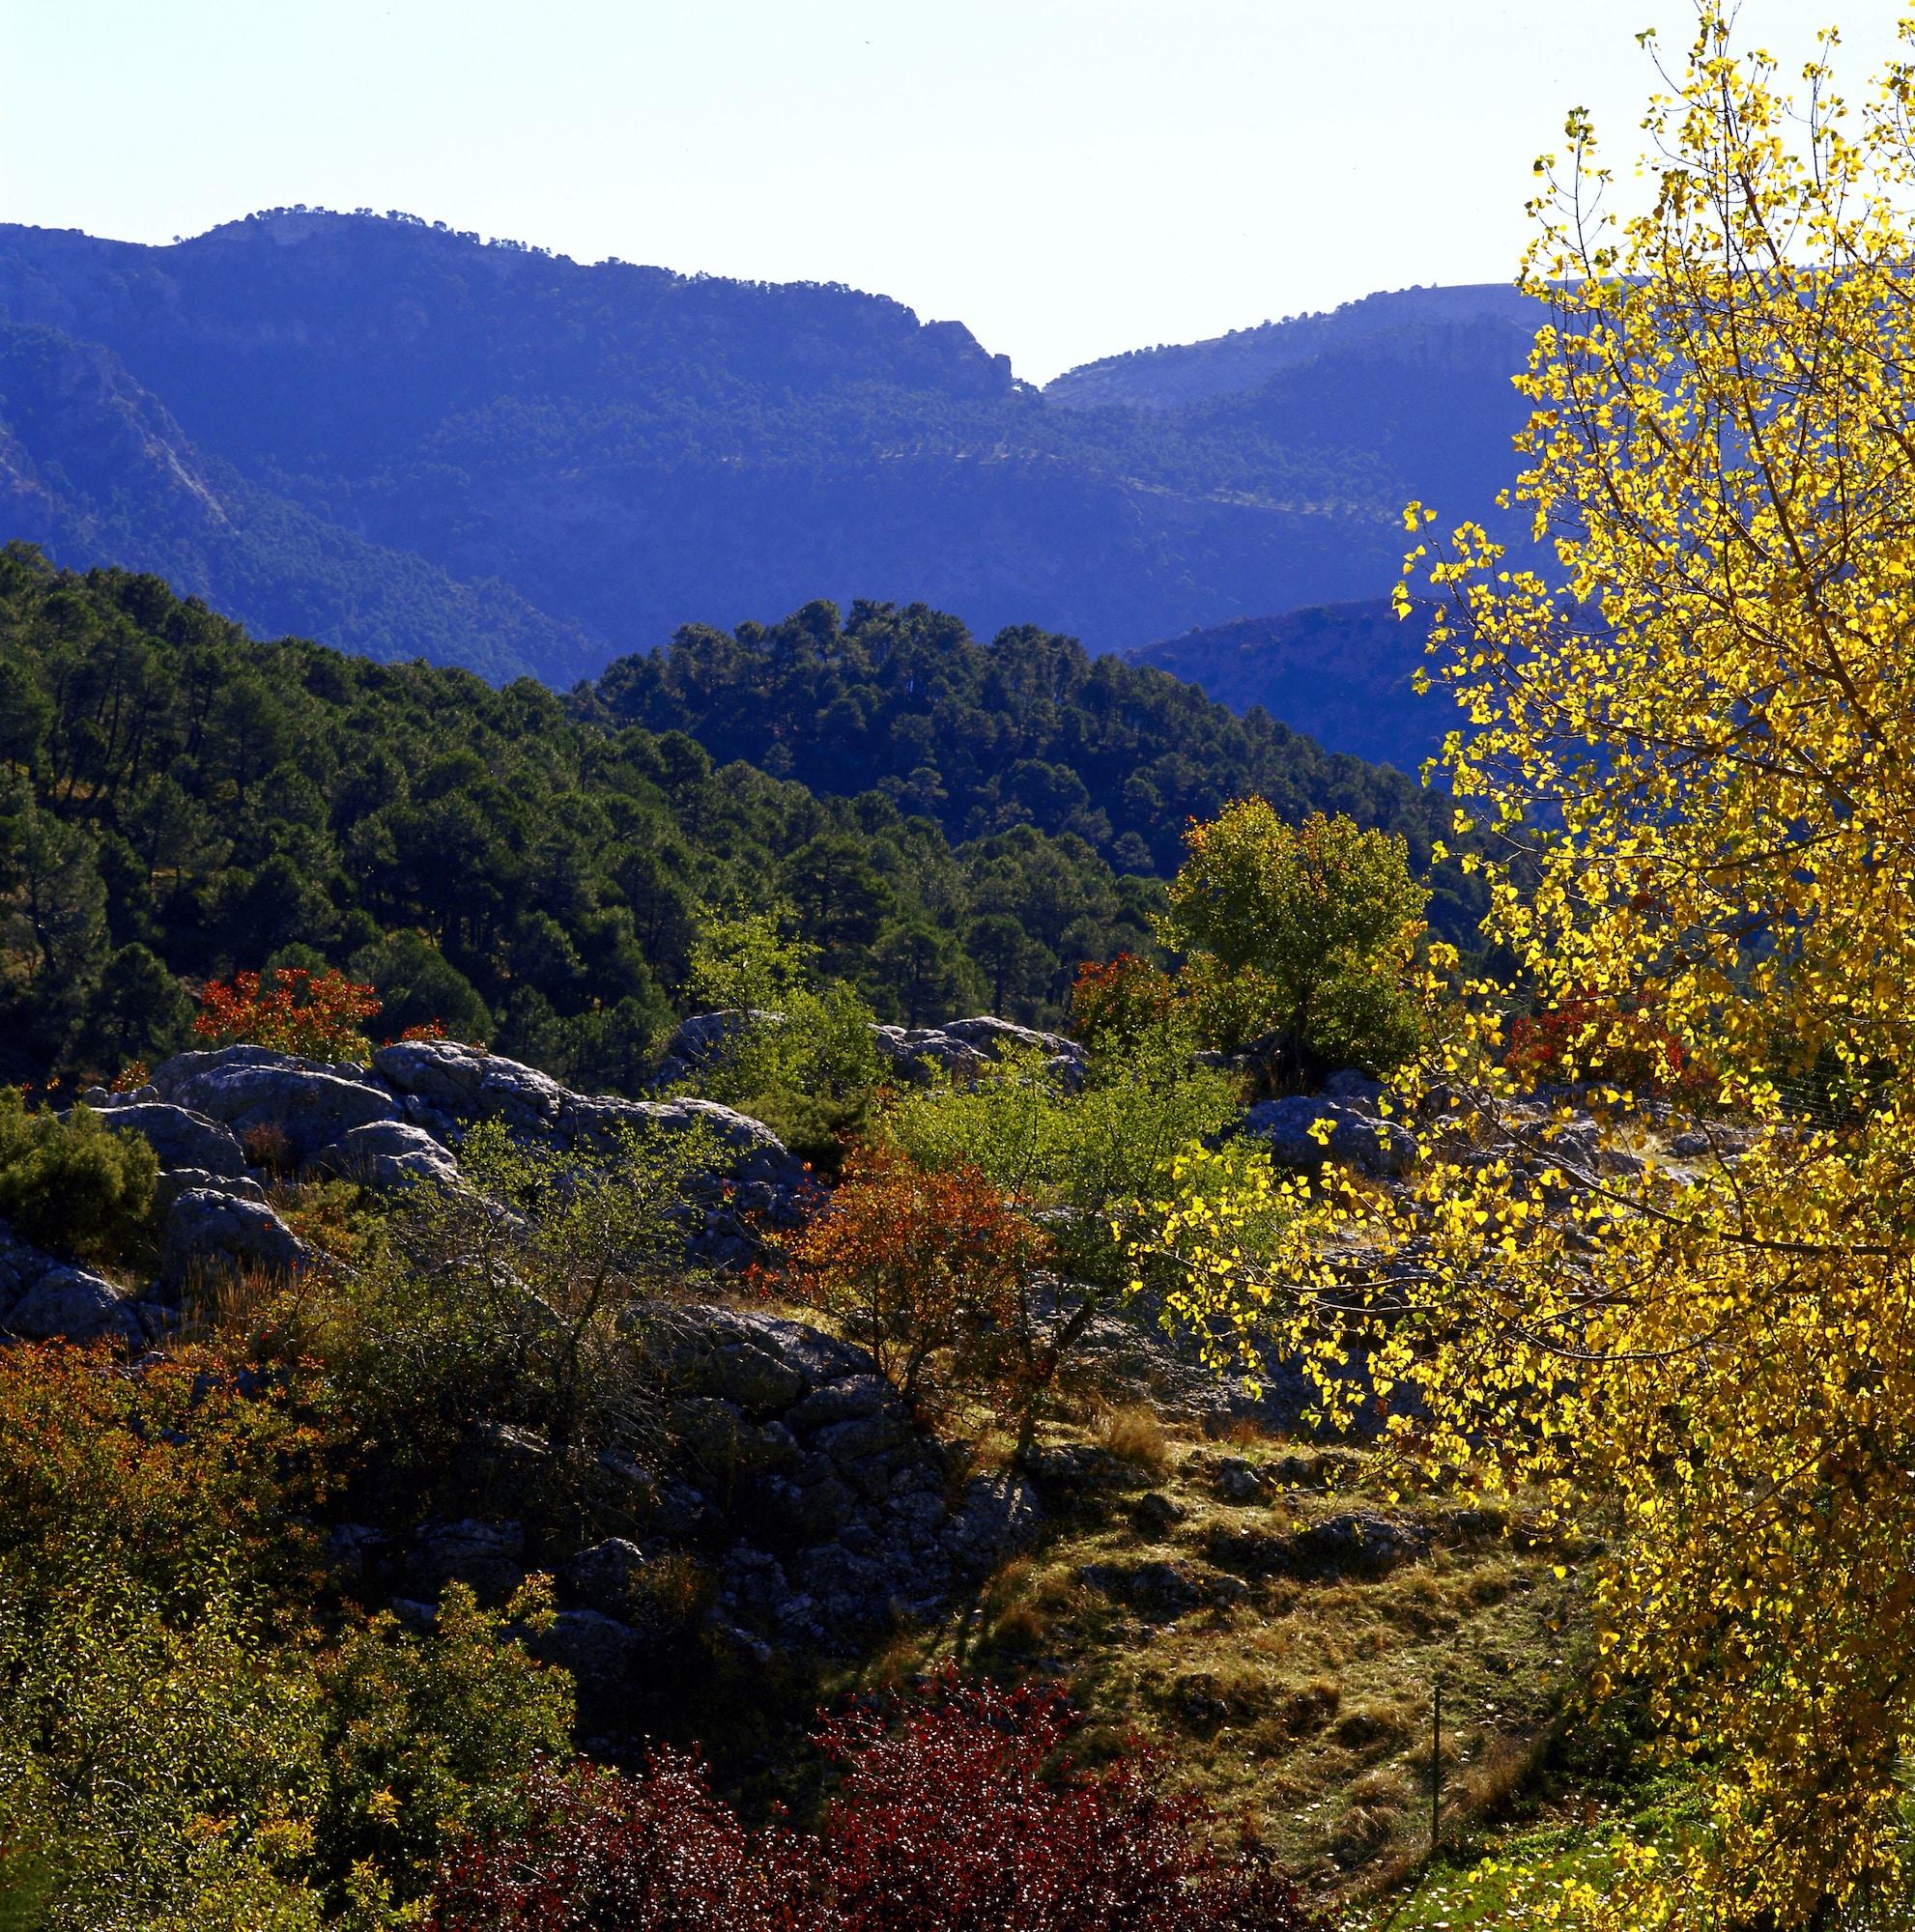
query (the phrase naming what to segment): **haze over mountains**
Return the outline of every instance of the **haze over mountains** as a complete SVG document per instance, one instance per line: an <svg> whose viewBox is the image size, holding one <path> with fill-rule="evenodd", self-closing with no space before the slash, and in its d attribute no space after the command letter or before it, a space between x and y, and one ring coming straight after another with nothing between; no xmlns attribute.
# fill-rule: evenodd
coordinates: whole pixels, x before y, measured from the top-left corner
<svg viewBox="0 0 1915 1932"><path fill-rule="evenodd" d="M399 218L281 211L161 248L25 227L0 227L0 515L61 562L147 568L264 633L298 632L374 656L463 663L496 679L527 671L564 687L621 654L661 645L679 625L774 618L818 596L921 601L959 614L975 636L1026 622L1117 650L1306 606L1385 595L1401 557L1401 503L1415 495L1457 516L1487 510L1523 410L1508 382L1529 342L1518 297L1506 290L1413 290L1186 347L1144 352L1072 371L1039 393L956 322L922 323L899 302L831 285L744 283L610 262L593 267Z"/></svg>

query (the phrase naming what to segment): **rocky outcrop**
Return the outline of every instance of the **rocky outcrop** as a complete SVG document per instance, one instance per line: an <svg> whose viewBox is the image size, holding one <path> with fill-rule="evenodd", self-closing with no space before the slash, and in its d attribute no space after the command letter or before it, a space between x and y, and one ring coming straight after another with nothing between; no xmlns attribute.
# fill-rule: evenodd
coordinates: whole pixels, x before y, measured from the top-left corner
<svg viewBox="0 0 1915 1932"><path fill-rule="evenodd" d="M1271 1099L1252 1106L1243 1122L1242 1133L1260 1142L1278 1165L1304 1172L1317 1172L1329 1162L1342 1163L1376 1178L1399 1177L1408 1172L1419 1153L1416 1139L1398 1119L1385 1116L1360 1098L1340 1098L1326 1094Z"/></svg>
<svg viewBox="0 0 1915 1932"><path fill-rule="evenodd" d="M991 1015L954 1020L941 1027L909 1029L896 1026L877 1026L872 1029L873 1044L896 1077L920 1085L939 1074L963 1077L977 1073L993 1062L1019 1055L1038 1056L1046 1074L1072 1093L1083 1085L1089 1061L1083 1046L1066 1037L1026 1028Z"/></svg>
<svg viewBox="0 0 1915 1932"><path fill-rule="evenodd" d="M110 1340L134 1348L141 1344L145 1333L136 1309L110 1281L87 1268L63 1262L23 1240L0 1222L0 1335L33 1341L64 1338L79 1342Z"/></svg>
<svg viewBox="0 0 1915 1932"><path fill-rule="evenodd" d="M1034 1492L1020 1476L1009 1473L958 1482L941 1444L921 1429L866 1351L793 1321L751 1311L702 1306L638 1310L632 1330L666 1393L670 1425L685 1456L685 1475L717 1519L742 1532L718 1556L714 1621L746 1641L830 1652L847 1651L899 1619L932 1614L958 1581L987 1570L1034 1537L1041 1515ZM630 1551L601 1548L583 1554L567 1578L586 1606L610 1609Z"/></svg>
<svg viewBox="0 0 1915 1932"><path fill-rule="evenodd" d="M1043 1520L1036 1490L1019 1471L967 1476L946 1446L920 1426L867 1352L802 1323L726 1306L643 1303L629 1311L625 1327L661 1402L657 1468L602 1464L625 1484L619 1506L635 1531L570 1551L530 1550L518 1519L462 1518L427 1521L395 1550L361 1526L332 1533L334 1570L357 1589L388 1591L397 1614L423 1623L448 1582L459 1580L491 1605L504 1604L532 1568L553 1573L560 1610L556 1626L527 1635L535 1653L573 1670L589 1699L609 1699L641 1664L685 1634L688 1614L709 1638L753 1658L778 1651L848 1656L900 1622L940 1613L955 1590L1033 1543Z"/></svg>
<svg viewBox="0 0 1915 1932"><path fill-rule="evenodd" d="M327 1151L326 1161L343 1177L378 1188L395 1188L425 1180L446 1186L458 1184L458 1164L449 1151L422 1127L399 1120L379 1120L351 1129Z"/></svg>
<svg viewBox="0 0 1915 1932"><path fill-rule="evenodd" d="M304 1166L329 1151L354 1129L373 1122L396 1120L398 1111L391 1094L370 1080L361 1066L314 1062L262 1047L243 1045L179 1055L154 1070L152 1085L173 1105L224 1124L244 1148L248 1133L277 1136L292 1162ZM118 1108L108 1118L117 1125Z"/></svg>
<svg viewBox="0 0 1915 1932"><path fill-rule="evenodd" d="M179 1105L132 1096L124 1102L102 1093L96 1103L100 1112L110 1113L110 1123L115 1131L136 1133L151 1144L162 1170L190 1170L227 1179L243 1178L247 1162L239 1141L230 1128L209 1116Z"/></svg>
<svg viewBox="0 0 1915 1932"><path fill-rule="evenodd" d="M511 1133L566 1151L615 1153L621 1134L700 1132L711 1145L712 1164L704 1181L693 1184L702 1210L702 1225L691 1232L688 1245L696 1259L718 1267L741 1264L757 1254L754 1222L786 1227L799 1221L815 1187L807 1169L764 1124L714 1102L688 1098L643 1101L575 1094L531 1067L453 1041L415 1041L380 1048L373 1057L373 1074L392 1095L398 1114L443 1149L455 1151L460 1134L476 1120L500 1120Z"/></svg>
<svg viewBox="0 0 1915 1932"><path fill-rule="evenodd" d="M178 1194L167 1210L164 1227L160 1279L162 1287L178 1292L208 1285L218 1276L253 1272L289 1277L311 1264L311 1254L269 1205L219 1189L195 1186Z"/></svg>
<svg viewBox="0 0 1915 1932"><path fill-rule="evenodd" d="M775 1027L785 1024L785 1015L766 1009L728 1009L693 1015L680 1022L665 1044L651 1080L654 1087L662 1089L695 1077L722 1057L725 1047L749 1026Z"/></svg>

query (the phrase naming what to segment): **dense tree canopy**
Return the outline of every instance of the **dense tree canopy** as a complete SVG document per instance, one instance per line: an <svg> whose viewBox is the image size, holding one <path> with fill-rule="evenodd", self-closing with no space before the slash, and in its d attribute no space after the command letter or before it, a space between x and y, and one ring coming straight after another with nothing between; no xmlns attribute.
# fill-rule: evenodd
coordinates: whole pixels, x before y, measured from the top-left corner
<svg viewBox="0 0 1915 1932"><path fill-rule="evenodd" d="M918 1020L992 1004L1021 1019L1055 1016L1076 961L1146 942L1155 883L1117 875L1075 830L1017 822L958 847L906 797L825 798L703 749L685 733L571 721L559 699L528 679L496 691L467 672L358 661L303 641L260 642L153 579L116 572L63 576L21 547L0 554L0 983L7 1073L39 1079L56 1062L105 1071L183 1045L190 1010L178 982L269 964L339 965L379 987L390 1032L433 1017L559 1073L629 1085L684 989L699 907L788 902L830 974L854 979L882 1015Z"/></svg>
<svg viewBox="0 0 1915 1932"><path fill-rule="evenodd" d="M1124 871L1170 873L1180 862L1185 825L1254 793L1293 822L1317 810L1405 835L1418 869L1428 866L1433 840L1448 831L1448 802L1396 772L1326 751L1256 710L1240 719L1167 673L1087 652L1074 640L1023 625L979 644L956 618L924 607L856 603L846 616L820 600L775 625L746 624L730 634L700 625L680 630L668 651L618 660L591 691L587 710L656 730L684 729L721 758L742 758L828 793L874 789L940 822L951 838L980 839L1017 824L1084 838ZM1433 923L1455 939L1472 930L1484 898L1453 867L1439 873Z"/></svg>

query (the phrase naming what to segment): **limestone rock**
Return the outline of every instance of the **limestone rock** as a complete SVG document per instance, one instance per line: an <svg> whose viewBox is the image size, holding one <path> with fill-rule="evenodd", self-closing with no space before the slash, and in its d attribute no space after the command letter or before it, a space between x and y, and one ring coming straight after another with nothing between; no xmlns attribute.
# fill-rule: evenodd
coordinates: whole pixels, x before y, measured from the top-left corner
<svg viewBox="0 0 1915 1932"><path fill-rule="evenodd" d="M116 1132L132 1132L144 1138L153 1148L163 1171L192 1170L226 1178L244 1177L246 1162L239 1141L228 1127L205 1115L160 1101L118 1101L111 1095L99 1108L104 1124Z"/></svg>
<svg viewBox="0 0 1915 1932"><path fill-rule="evenodd" d="M648 1560L643 1548L628 1539L613 1536L579 1551L562 1566L557 1576L561 1588L577 1605L628 1623L639 1613L642 1603L642 1577Z"/></svg>
<svg viewBox="0 0 1915 1932"><path fill-rule="evenodd" d="M1224 1457L1217 1464L1215 1475L1215 1486L1219 1496L1232 1503L1250 1503L1261 1499L1263 1492L1263 1479L1256 1466L1242 1458Z"/></svg>
<svg viewBox="0 0 1915 1932"><path fill-rule="evenodd" d="M1186 1510L1171 1497L1162 1492L1150 1492L1137 1500L1130 1513L1131 1525L1140 1536L1156 1540L1165 1537L1186 1516Z"/></svg>
<svg viewBox="0 0 1915 1932"><path fill-rule="evenodd" d="M1081 1088L1089 1059L1082 1045L1059 1035L1033 1030L994 1016L985 1015L952 1021L941 1027L911 1029L890 1026L873 1027L872 1041L880 1055L900 1077L916 1082L926 1081L936 1071L959 1075L980 1070L987 1063L1016 1053L1041 1055L1047 1073L1069 1092Z"/></svg>
<svg viewBox="0 0 1915 1932"><path fill-rule="evenodd" d="M941 1538L955 1564L967 1571L984 1571L1030 1548L1041 1531L1043 1512L1033 1486L1020 1475L1008 1471L992 1476L981 1476L971 1479Z"/></svg>
<svg viewBox="0 0 1915 1932"><path fill-rule="evenodd" d="M248 1130L270 1130L284 1136L294 1158L303 1163L339 1141L356 1126L397 1117L393 1097L356 1065L321 1063L268 1049L244 1045L177 1056L155 1070L154 1083L171 1103L225 1124L243 1143Z"/></svg>
<svg viewBox="0 0 1915 1932"><path fill-rule="evenodd" d="M664 1046L652 1084L662 1088L696 1075L720 1058L726 1046L750 1026L783 1026L785 1015L762 1009L727 1009L690 1016L679 1023Z"/></svg>
<svg viewBox="0 0 1915 1932"><path fill-rule="evenodd" d="M155 1199L156 1210L163 1216L180 1196L195 1190L225 1194L237 1199L258 1203L265 1203L265 1191L259 1182L243 1173L236 1175L219 1174L188 1168L163 1170L157 1186Z"/></svg>
<svg viewBox="0 0 1915 1932"><path fill-rule="evenodd" d="M1304 1566L1323 1572L1379 1577L1425 1554L1431 1541L1428 1530L1416 1522L1358 1512L1336 1515L1298 1533L1292 1544L1297 1556Z"/></svg>
<svg viewBox="0 0 1915 1932"><path fill-rule="evenodd" d="M1095 1564L1082 1566L1076 1574L1086 1585L1126 1604L1148 1622L1172 1622L1213 1601L1213 1592L1185 1565L1173 1561L1154 1560L1133 1565Z"/></svg>
<svg viewBox="0 0 1915 1932"><path fill-rule="evenodd" d="M354 1128L320 1155L320 1162L345 1177L374 1187L393 1188L425 1182L450 1187L459 1184L458 1163L449 1151L424 1128L399 1120L381 1120Z"/></svg>
<svg viewBox="0 0 1915 1932"><path fill-rule="evenodd" d="M312 1255L269 1205L214 1189L192 1188L177 1196L168 1209L164 1226L161 1280L172 1289L184 1287L199 1274L251 1267L281 1276L298 1272L310 1264Z"/></svg>
<svg viewBox="0 0 1915 1932"><path fill-rule="evenodd" d="M417 1534L406 1568L410 1582L424 1595L436 1598L450 1580L469 1584L482 1602L498 1605L507 1599L525 1578L523 1525L516 1520L491 1521L466 1519L429 1523Z"/></svg>
<svg viewBox="0 0 1915 1932"><path fill-rule="evenodd" d="M537 1070L459 1041L399 1041L374 1051L373 1070L399 1094L423 1104L406 1110L410 1119L422 1112L429 1128L435 1112L442 1122L499 1118L515 1130L552 1129L557 1125L567 1095L564 1088Z"/></svg>
<svg viewBox="0 0 1915 1932"><path fill-rule="evenodd" d="M629 1673L643 1647L639 1633L627 1625L589 1607L560 1610L548 1628L524 1634L527 1649L541 1662L568 1670L585 1695L600 1697L618 1687Z"/></svg>
<svg viewBox="0 0 1915 1932"><path fill-rule="evenodd" d="M1241 1131L1262 1142L1277 1164L1306 1172L1317 1172L1329 1161L1340 1162L1375 1177L1401 1177L1415 1163L1418 1151L1415 1139L1400 1122L1365 1111L1361 1103L1321 1096L1292 1096L1260 1102L1249 1109ZM1320 1122L1329 1122L1328 1145L1318 1139L1311 1129Z"/></svg>
<svg viewBox="0 0 1915 1932"><path fill-rule="evenodd" d="M136 1313L109 1282L81 1266L56 1264L40 1276L5 1314L4 1326L14 1335L29 1340L64 1339L74 1342L112 1340L135 1348L145 1337Z"/></svg>

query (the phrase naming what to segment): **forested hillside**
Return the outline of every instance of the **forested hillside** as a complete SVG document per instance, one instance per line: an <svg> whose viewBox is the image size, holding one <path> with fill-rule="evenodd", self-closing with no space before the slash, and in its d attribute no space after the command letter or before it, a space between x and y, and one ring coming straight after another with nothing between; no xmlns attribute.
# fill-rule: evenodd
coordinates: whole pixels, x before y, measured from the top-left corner
<svg viewBox="0 0 1915 1932"><path fill-rule="evenodd" d="M1419 696L1412 683L1418 668L1426 668L1427 607L1400 621L1386 599L1306 608L1271 617L1244 618L1157 641L1128 654L1132 663L1161 669L1241 715L1259 707L1298 731L1361 758L1386 763L1412 774L1441 750L1444 734L1462 722L1458 711L1441 693Z"/></svg>
<svg viewBox="0 0 1915 1932"><path fill-rule="evenodd" d="M780 624L684 628L667 651L618 660L581 701L588 715L693 735L719 759L743 759L828 793L878 791L936 819L953 839L985 838L1019 824L1083 838L1125 872L1174 870L1186 826L1238 797L1261 793L1293 820L1315 809L1405 834L1419 867L1448 828L1448 798L1350 755L1329 753L1254 708L1242 719L1166 672L1107 656L1092 659L1077 641L1023 625L979 644L955 617L925 608L856 604L845 620L832 605L813 602ZM1463 938L1475 923L1462 878L1445 869L1432 916L1440 928Z"/></svg>
<svg viewBox="0 0 1915 1932"><path fill-rule="evenodd" d="M292 630L384 658L421 655L501 677L529 668L555 686L692 622L732 624L817 597L920 600L956 612L979 635L1027 621L1109 648L1309 602L1384 594L1401 557L1401 502L1413 494L1467 515L1522 413L1506 383L1528 341L1511 317L1472 311L1443 326L1397 320L1394 297L1359 330L1300 323L1273 388L1218 396L1198 385L1187 408L1086 379L1041 396L956 323L923 323L900 303L833 285L742 283L610 262L593 267L395 217L278 211L159 249L47 230L0 226L0 322L14 328L0 376L0 481L15 522L65 565L123 564L165 574L257 631Z"/></svg>
<svg viewBox="0 0 1915 1932"><path fill-rule="evenodd" d="M789 900L828 972L853 977L882 1015L914 1020L992 1007L1016 1017L1054 1015L1074 961L1144 944L1155 881L1118 875L1075 830L1007 821L957 846L907 796L823 797L705 750L684 733L572 721L558 698L528 679L499 690L461 670L369 664L301 640L257 641L153 578L116 571L63 576L20 545L0 554L0 1078L41 1077L56 1062L106 1070L180 1044L189 1007L178 980L317 953L379 986L392 1031L428 1017L556 1071L631 1085L683 987L697 908Z"/></svg>

